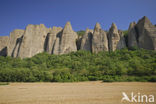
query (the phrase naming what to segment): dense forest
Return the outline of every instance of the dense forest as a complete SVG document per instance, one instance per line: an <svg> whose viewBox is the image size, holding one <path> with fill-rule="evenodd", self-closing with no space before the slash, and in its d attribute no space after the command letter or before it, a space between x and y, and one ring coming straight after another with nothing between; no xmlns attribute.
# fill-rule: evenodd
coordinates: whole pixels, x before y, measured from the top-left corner
<svg viewBox="0 0 156 104"><path fill-rule="evenodd" d="M86 81L90 81L103 80L104 82L123 81L143 81L156 82L156 52L154 51L146 50L142 49L138 49L134 47L135 48L129 49L126 48L121 50L117 50L113 52L100 52L96 54L86 51L78 50L80 51L69 53L71 54L57 55L51 55L47 53L42 53L38 54L31 58L27 58L23 59L18 58L6 57L0 56L0 82L38 82L42 81L53 82L63 82Z"/></svg>

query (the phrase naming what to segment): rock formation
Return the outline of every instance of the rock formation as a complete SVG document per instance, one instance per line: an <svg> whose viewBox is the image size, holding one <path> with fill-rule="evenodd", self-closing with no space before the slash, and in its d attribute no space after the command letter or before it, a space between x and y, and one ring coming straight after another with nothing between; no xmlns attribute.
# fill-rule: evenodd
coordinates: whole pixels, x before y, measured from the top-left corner
<svg viewBox="0 0 156 104"><path fill-rule="evenodd" d="M29 57L31 57L37 54L38 53L44 52L45 47L44 45L46 38L47 33L49 32L47 28L42 24L38 25L28 25L26 28L25 32L24 32L22 41L20 47L18 55L18 57L24 58Z"/></svg>
<svg viewBox="0 0 156 104"><path fill-rule="evenodd" d="M136 24L137 23L134 22L130 23L130 25L128 31L128 47L130 48L136 46L138 46L137 40L137 36L136 27L135 29Z"/></svg>
<svg viewBox="0 0 156 104"><path fill-rule="evenodd" d="M153 25L152 24L148 18L144 16L141 20L140 19L136 25L136 27L138 34L139 38L138 39L138 43L140 48L142 48L152 50L156 50L156 27Z"/></svg>
<svg viewBox="0 0 156 104"><path fill-rule="evenodd" d="M117 26L113 23L112 22L111 28L109 30L108 36L109 46L109 50L114 51L117 49L117 46L120 39L120 36L118 32Z"/></svg>
<svg viewBox="0 0 156 104"><path fill-rule="evenodd" d="M130 24L130 26L128 36L128 46L130 47L135 46L139 46L137 47L142 48L150 50L156 50L156 27L153 25L152 24L149 19L145 16L143 18L139 20L137 24Z"/></svg>
<svg viewBox="0 0 156 104"><path fill-rule="evenodd" d="M126 47L126 43L124 35L122 31L120 30L118 31L120 38L120 39L117 45L117 49L119 50Z"/></svg>
<svg viewBox="0 0 156 104"><path fill-rule="evenodd" d="M54 46L52 53L58 55L60 54L60 37L56 37L55 43Z"/></svg>
<svg viewBox="0 0 156 104"><path fill-rule="evenodd" d="M77 51L78 49L90 51L94 53L97 53L101 51L115 51L116 49L120 49L125 48L127 43L129 48L136 46L140 48L142 48L150 50L156 50L156 26L152 25L152 24L148 18L144 16L143 18L139 20L137 24L134 22L131 23L128 30L128 38L125 38L125 37L122 31L118 30L116 25L113 23L111 27L107 33L103 30L101 28L100 24L96 23L94 30L86 29L86 31L84 35L80 37L81 36L78 37L76 32L74 32L70 23L71 22L67 22L63 29L60 27L46 28L43 24L37 25L28 25L25 30L23 30L17 29L12 32L11 32L9 37L5 36L1 36L0 39L0 55L5 56L9 55L8 56L24 58L31 57L37 54L42 52L46 52L50 54L66 54L68 53ZM124 40L127 39L126 41Z"/></svg>
<svg viewBox="0 0 156 104"><path fill-rule="evenodd" d="M54 26L50 31L50 33L48 33L47 38L46 51L50 54L52 54L54 49L54 45L56 45L57 44L56 39L56 38L60 37L62 29L61 27L56 27ZM58 40L58 39L57 38L57 40Z"/></svg>
<svg viewBox="0 0 156 104"><path fill-rule="evenodd" d="M92 51L92 42L93 30L91 30L87 28L85 32L85 33L82 38L81 43L80 49L83 50Z"/></svg>
<svg viewBox="0 0 156 104"><path fill-rule="evenodd" d="M77 51L76 42L77 37L77 33L72 30L72 27L70 23L71 22L67 22L62 32L61 36L59 40L60 44L59 42L60 46L59 44L59 54L64 54L72 52Z"/></svg>
<svg viewBox="0 0 156 104"><path fill-rule="evenodd" d="M101 27L99 23L96 23L93 34L92 41L92 51L93 53L97 53L101 51L108 51L108 44L107 35L105 31L101 29Z"/></svg>
<svg viewBox="0 0 156 104"><path fill-rule="evenodd" d="M49 34L48 35L48 41L47 48L47 52L51 54L51 53L54 54L66 54L72 52L77 51L76 42L77 36L76 32L73 31L70 22L67 22L63 29L59 27L57 28L58 27L53 27Z"/></svg>
<svg viewBox="0 0 156 104"><path fill-rule="evenodd" d="M7 36L1 36L0 39L0 56L7 56L7 47L9 39L9 37Z"/></svg>
<svg viewBox="0 0 156 104"><path fill-rule="evenodd" d="M80 50L81 49L81 45L82 37L84 36L78 35L78 38L77 36L76 42L77 50ZM78 33L77 32L77 34L78 34Z"/></svg>
<svg viewBox="0 0 156 104"><path fill-rule="evenodd" d="M22 40L22 35L24 34L24 30L18 29L14 30L14 31L10 33L8 47L8 56L17 57L17 56L19 49L20 44Z"/></svg>

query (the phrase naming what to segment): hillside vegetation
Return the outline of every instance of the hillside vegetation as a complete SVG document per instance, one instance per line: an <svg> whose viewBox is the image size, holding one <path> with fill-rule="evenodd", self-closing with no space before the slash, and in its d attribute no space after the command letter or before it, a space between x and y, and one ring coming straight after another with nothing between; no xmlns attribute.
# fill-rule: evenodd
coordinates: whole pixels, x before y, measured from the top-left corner
<svg viewBox="0 0 156 104"><path fill-rule="evenodd" d="M92 53L87 51L82 51L73 52L69 54L59 55L51 55L47 53L42 53L38 54L31 58L19 59L21 58L4 57L0 56L0 82L34 82L38 81L59 82L67 82L82 81L86 81L103 80L104 82L123 81L146 81L155 82L156 80L156 52L154 51L132 48L134 49L129 50L126 48L121 50L117 50L114 52L100 52L97 54Z"/></svg>

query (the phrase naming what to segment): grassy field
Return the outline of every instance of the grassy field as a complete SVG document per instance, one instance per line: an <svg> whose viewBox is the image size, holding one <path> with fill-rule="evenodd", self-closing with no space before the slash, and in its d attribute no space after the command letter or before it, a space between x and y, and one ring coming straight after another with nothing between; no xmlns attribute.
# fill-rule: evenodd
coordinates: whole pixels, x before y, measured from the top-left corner
<svg viewBox="0 0 156 104"><path fill-rule="evenodd" d="M156 97L156 83L142 82L121 82L109 83L105 83L98 81L94 81L96 82L85 82L65 83L11 83L8 85L1 85L0 88L0 104L124 104L121 102L122 96L122 92L127 92L125 93L130 94L132 91L137 94L139 92L142 94L152 94Z"/></svg>
<svg viewBox="0 0 156 104"><path fill-rule="evenodd" d="M9 85L9 82L0 82L0 85Z"/></svg>

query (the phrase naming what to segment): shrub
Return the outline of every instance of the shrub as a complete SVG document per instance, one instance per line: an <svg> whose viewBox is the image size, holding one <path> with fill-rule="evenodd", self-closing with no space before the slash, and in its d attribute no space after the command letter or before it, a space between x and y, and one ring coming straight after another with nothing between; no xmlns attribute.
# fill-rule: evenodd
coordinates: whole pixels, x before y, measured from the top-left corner
<svg viewBox="0 0 156 104"><path fill-rule="evenodd" d="M51 55L44 52L45 53L40 53L31 58L21 59L20 58L4 57L0 56L0 81L3 82L34 82L38 81L38 82L42 81L67 82L79 81L83 81L92 80L90 81L102 80L106 82L121 81L148 81L155 82L156 70L156 53L155 51L140 49L135 49L131 50L126 48L123 49L114 51L115 52L100 52L96 54L86 51L81 50L76 52L72 52L68 54L60 55Z"/></svg>

